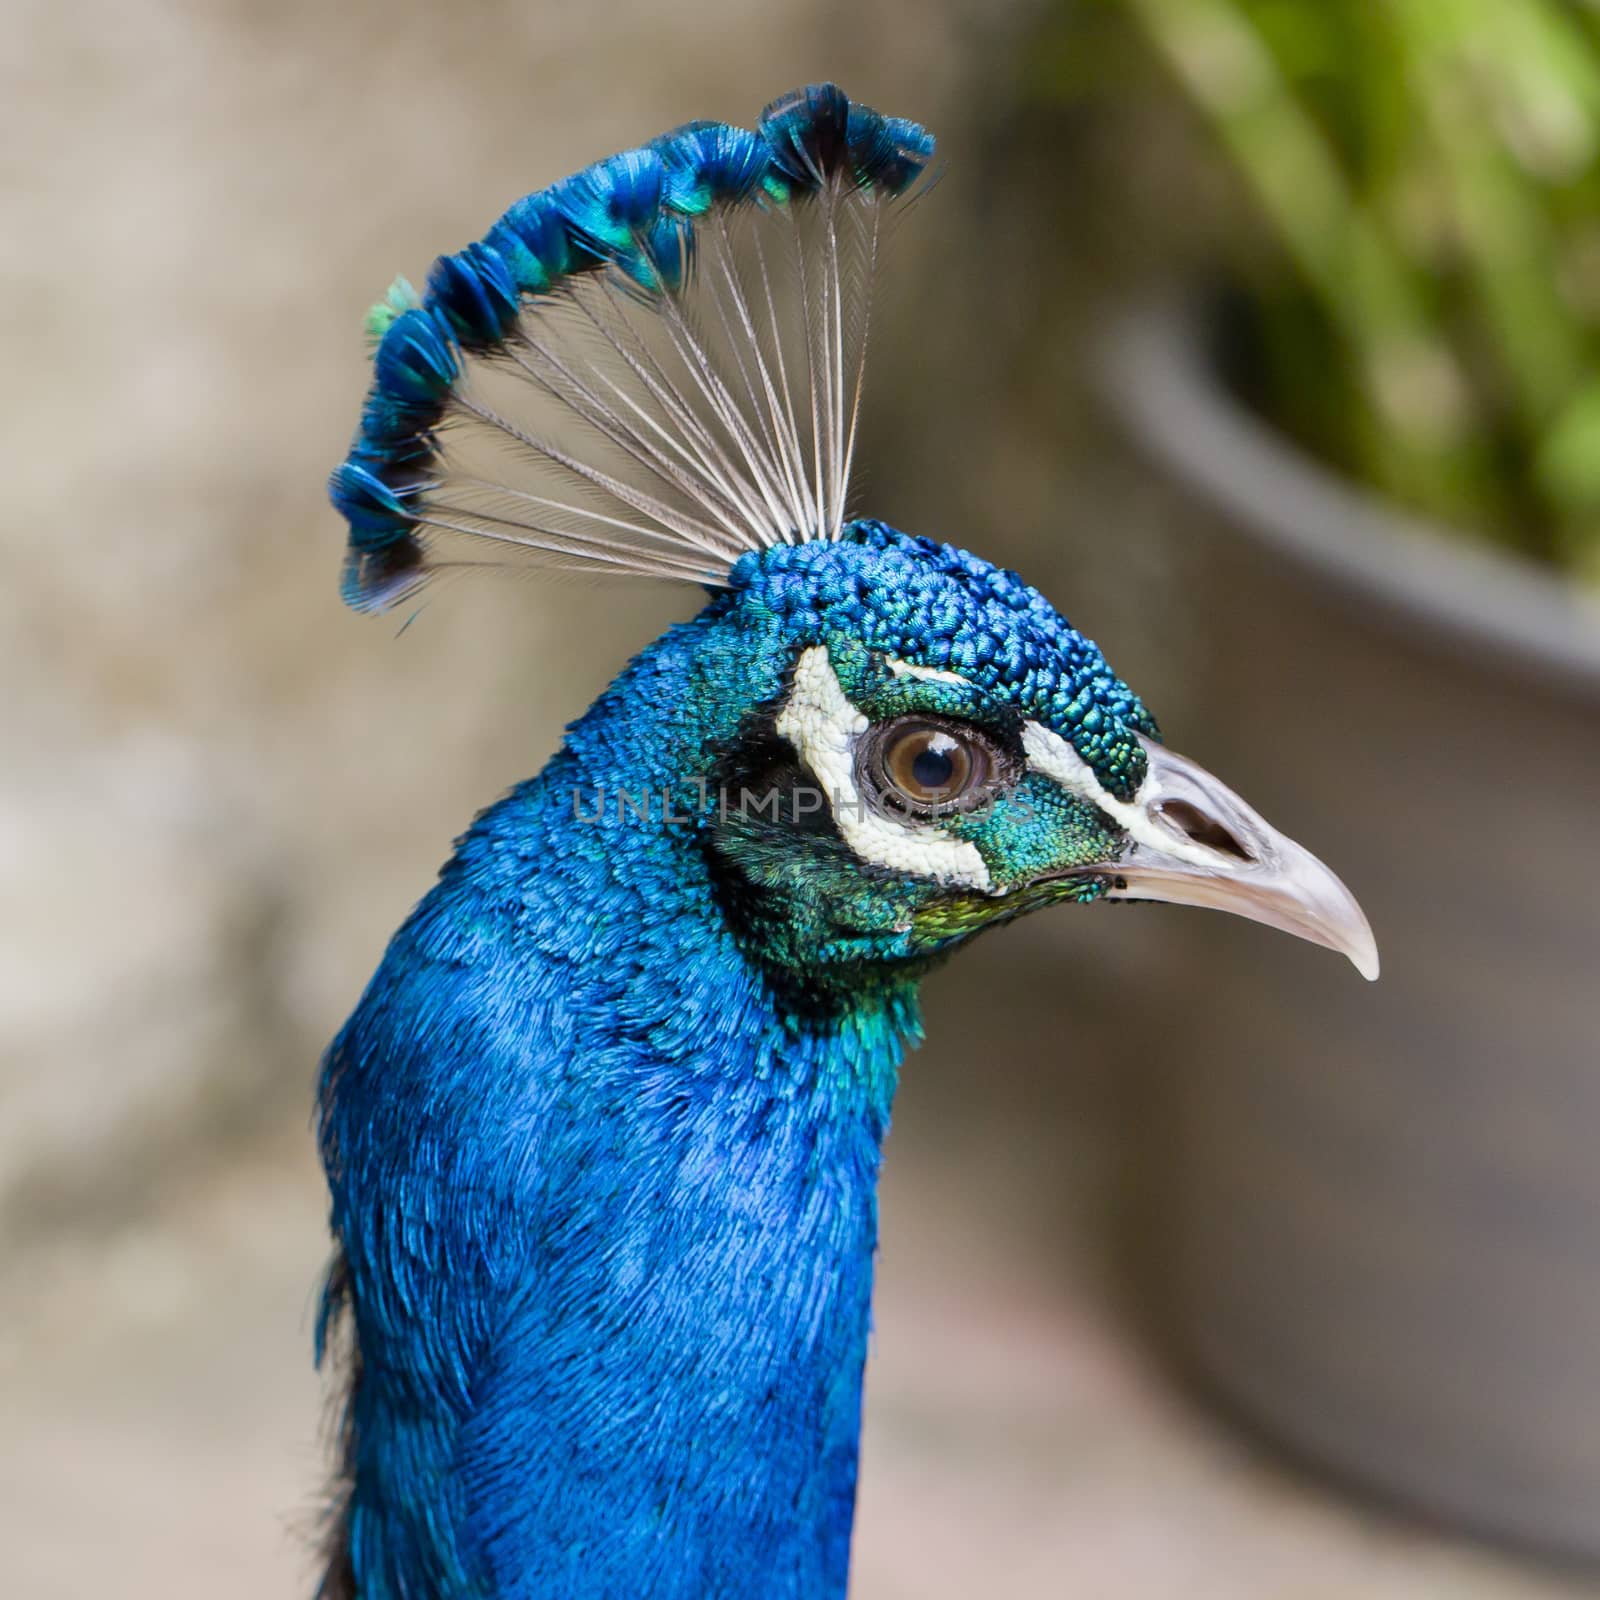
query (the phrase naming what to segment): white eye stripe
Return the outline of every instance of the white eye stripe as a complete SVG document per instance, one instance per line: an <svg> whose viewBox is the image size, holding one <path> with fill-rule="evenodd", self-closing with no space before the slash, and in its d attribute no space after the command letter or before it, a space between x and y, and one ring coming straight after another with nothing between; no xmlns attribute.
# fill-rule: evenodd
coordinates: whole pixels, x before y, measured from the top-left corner
<svg viewBox="0 0 1600 1600"><path fill-rule="evenodd" d="M886 662L892 674L898 677L909 677L922 681L972 688L972 683L961 675L947 670L921 666L893 656L887 656Z"/></svg>
<svg viewBox="0 0 1600 1600"><path fill-rule="evenodd" d="M1090 767L1067 740L1037 722L1027 721L1023 728L1023 749L1030 768L1092 804L1117 823L1136 841L1164 854L1200 866L1214 866L1219 859L1216 851L1181 838L1154 820L1150 811L1159 798L1148 775L1132 802L1119 800L1103 787Z"/></svg>
<svg viewBox="0 0 1600 1600"><path fill-rule="evenodd" d="M992 884L988 868L977 848L937 827L901 822L878 814L867 806L854 779L854 744L869 725L868 719L846 698L823 645L805 648L796 662L791 693L776 721L776 732L793 746L825 794L840 833L855 854L863 860L903 874L990 892ZM913 676L933 669L914 669Z"/></svg>

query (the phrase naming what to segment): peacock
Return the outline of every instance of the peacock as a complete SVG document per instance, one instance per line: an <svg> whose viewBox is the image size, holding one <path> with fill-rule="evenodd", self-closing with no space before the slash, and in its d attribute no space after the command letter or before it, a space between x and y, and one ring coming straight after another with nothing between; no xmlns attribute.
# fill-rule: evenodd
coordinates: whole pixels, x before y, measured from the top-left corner
<svg viewBox="0 0 1600 1600"><path fill-rule="evenodd" d="M340 1468L330 1513L323 1600L838 1600L847 1584L877 1224L875 1187L902 1052L919 1038L918 985L929 969L978 932L1056 902L1159 900L1229 910L1343 952L1370 979L1379 965L1370 927L1339 879L1206 771L1164 747L1155 720L1092 643L1012 571L849 510L875 268L933 174L930 133L819 84L779 97L750 129L696 121L516 201L479 241L437 260L421 293L400 279L369 316L374 368L355 439L330 488L349 529L342 595L359 612L414 611L425 584L485 566L677 580L709 598L624 667L540 772L479 815L399 932L323 1061L317 1115L335 1248L319 1318L318 1353L342 1374Z"/></svg>

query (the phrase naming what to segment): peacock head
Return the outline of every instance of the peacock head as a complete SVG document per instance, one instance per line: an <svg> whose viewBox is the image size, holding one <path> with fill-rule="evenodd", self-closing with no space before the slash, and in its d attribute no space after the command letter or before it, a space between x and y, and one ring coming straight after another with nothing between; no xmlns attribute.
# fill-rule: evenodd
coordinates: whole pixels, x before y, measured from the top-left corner
<svg viewBox="0 0 1600 1600"><path fill-rule="evenodd" d="M1155 721L1098 650L1020 577L964 552L869 521L853 521L836 541L781 546L738 562L728 591L709 607L703 656L715 660L748 702L731 737L712 738L695 779L704 800L702 830L722 900L736 928L766 965L819 991L887 965L926 962L982 930L1057 901L1159 900L1228 910L1344 952L1367 977L1377 976L1377 949L1357 904L1329 869L1273 828L1219 780L1162 745Z"/></svg>
<svg viewBox="0 0 1600 1600"><path fill-rule="evenodd" d="M375 374L354 444L333 478L331 495L351 526L344 595L361 610L406 602L435 572L518 561L703 584L715 597L693 628L689 667L655 704L636 678L604 699L616 727L643 720L674 753L662 776L708 795L694 832L731 925L764 965L814 992L895 963L924 962L984 928L1057 900L1156 899L1231 910L1344 952L1370 978L1378 961L1366 920L1339 881L1216 779L1163 747L1154 720L1091 644L1022 580L967 553L846 515L863 384L868 298L884 232L928 169L932 136L819 84L775 100L754 131L696 122L514 203L481 240L437 262L421 297L401 283L374 312Z"/></svg>

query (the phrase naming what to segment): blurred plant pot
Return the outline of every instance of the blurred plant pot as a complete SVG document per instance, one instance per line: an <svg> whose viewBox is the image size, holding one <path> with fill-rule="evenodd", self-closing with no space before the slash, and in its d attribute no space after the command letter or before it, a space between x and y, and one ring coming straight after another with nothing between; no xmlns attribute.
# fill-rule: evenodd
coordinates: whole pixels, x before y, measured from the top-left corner
<svg viewBox="0 0 1600 1600"><path fill-rule="evenodd" d="M1227 918L1194 930L1163 994L1166 1036L1152 1202L1158 1295L1181 1353L1204 1380L1271 1435L1370 1487L1478 1533L1600 1559L1600 619L1553 576L1418 526L1309 462L1231 398L1207 361L1201 318L1166 304L1127 318L1111 340L1106 370L1114 408L1175 489L1209 655L1194 701L1200 722L1171 735L1341 872L1368 910L1383 955L1383 978L1370 987L1325 953Z"/></svg>

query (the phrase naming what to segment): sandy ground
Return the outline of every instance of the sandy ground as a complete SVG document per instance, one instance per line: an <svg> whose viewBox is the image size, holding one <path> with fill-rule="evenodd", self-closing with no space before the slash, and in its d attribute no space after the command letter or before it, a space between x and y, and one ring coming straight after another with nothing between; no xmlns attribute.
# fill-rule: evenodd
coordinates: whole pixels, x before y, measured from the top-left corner
<svg viewBox="0 0 1600 1600"><path fill-rule="evenodd" d="M1067 1216L1048 1278L1024 1229L1008 1249L994 1217L1025 1199L1026 1169L991 1183L985 1204L941 1179L939 1163L914 1142L888 1180L877 1344L869 1397L854 1593L875 1600L1057 1595L1109 1600L1555 1600L1600 1594L1600 1587L1535 1571L1341 1502L1268 1461L1177 1390L1114 1308L1086 1244L1091 1219ZM83 1595L260 1600L308 1593L322 1398L308 1359L310 1307L323 1247L320 1195L306 1137L287 1121L234 1159L169 1181L149 1204L11 1258L0 1281L0 1552L4 1593L16 1600L79 1600Z"/></svg>

